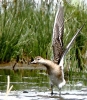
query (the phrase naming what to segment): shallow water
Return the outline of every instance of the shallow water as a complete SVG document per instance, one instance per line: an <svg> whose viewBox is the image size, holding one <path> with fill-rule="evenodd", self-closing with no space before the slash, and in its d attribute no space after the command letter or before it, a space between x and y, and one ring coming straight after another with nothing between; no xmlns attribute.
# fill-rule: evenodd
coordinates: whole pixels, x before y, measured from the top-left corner
<svg viewBox="0 0 87 100"><path fill-rule="evenodd" d="M76 75L73 75L73 73L71 78L68 78L71 76L66 76L68 77L66 83L66 85L62 88L61 95L60 97L59 94L57 87L54 87L54 95L51 96L50 92L50 88L48 74L47 76L46 70L40 69L41 70L29 69L18 69L18 70L14 72L13 70L7 69L4 69L0 70L0 100L48 100L46 99L55 100L87 100L87 80L86 78L87 74L81 75L81 73L76 73ZM10 77L10 86L13 85L13 87L11 91L8 96L6 96L7 82L7 75L11 76ZM77 75L79 76L76 76Z"/></svg>

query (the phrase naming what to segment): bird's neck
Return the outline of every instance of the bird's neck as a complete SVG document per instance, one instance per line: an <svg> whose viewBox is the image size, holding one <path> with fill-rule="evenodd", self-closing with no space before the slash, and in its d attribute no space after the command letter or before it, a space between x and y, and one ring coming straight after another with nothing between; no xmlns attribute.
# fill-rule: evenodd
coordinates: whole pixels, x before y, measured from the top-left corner
<svg viewBox="0 0 87 100"><path fill-rule="evenodd" d="M41 63L48 69L52 69L54 67L55 63L52 61L46 59Z"/></svg>

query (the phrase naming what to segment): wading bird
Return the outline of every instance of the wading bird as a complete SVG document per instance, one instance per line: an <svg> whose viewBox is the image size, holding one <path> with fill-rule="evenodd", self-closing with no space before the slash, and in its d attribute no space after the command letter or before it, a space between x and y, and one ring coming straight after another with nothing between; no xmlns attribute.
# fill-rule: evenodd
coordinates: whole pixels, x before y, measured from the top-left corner
<svg viewBox="0 0 87 100"><path fill-rule="evenodd" d="M38 64L36 63L44 65L47 69L49 78L50 78L51 92L52 95L53 93L53 86L56 85L59 89L59 94L61 94L61 89L65 84L66 82L64 78L64 70L63 72L64 67L63 66L64 58L69 49L76 38L78 34L79 34L82 29L84 25L82 25L82 27L78 30L69 43L64 50L63 44L63 40L64 26L64 21L63 8L63 4L62 6L60 3L59 8L56 14L54 23L53 32L52 40L53 56L53 61L45 59L43 59L43 58L39 56L35 57L34 61L30 62L33 64Z"/></svg>

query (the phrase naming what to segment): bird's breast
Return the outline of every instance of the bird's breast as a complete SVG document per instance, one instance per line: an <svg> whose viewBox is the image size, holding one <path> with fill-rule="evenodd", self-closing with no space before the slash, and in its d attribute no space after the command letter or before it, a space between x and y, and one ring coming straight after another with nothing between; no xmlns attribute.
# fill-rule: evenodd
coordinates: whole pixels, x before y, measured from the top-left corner
<svg viewBox="0 0 87 100"><path fill-rule="evenodd" d="M60 80L54 75L49 75L50 80L51 84L58 86L60 82Z"/></svg>

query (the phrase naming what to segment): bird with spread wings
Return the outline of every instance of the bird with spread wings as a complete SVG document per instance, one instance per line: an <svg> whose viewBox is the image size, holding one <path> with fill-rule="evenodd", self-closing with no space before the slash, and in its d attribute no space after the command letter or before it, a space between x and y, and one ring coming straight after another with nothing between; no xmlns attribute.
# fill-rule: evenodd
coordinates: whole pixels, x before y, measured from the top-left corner
<svg viewBox="0 0 87 100"><path fill-rule="evenodd" d="M84 26L85 25L84 23L80 29L78 29L78 30L71 40L68 44L64 50L63 44L63 40L64 28L64 17L63 4L62 6L60 3L59 8L56 14L54 23L53 32L52 41L53 55L53 61L61 66L63 66L64 58L69 49L78 35Z"/></svg>

